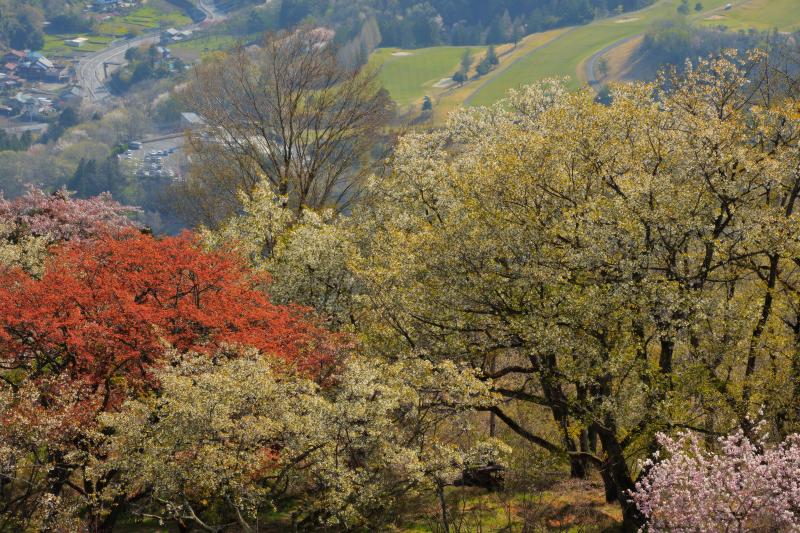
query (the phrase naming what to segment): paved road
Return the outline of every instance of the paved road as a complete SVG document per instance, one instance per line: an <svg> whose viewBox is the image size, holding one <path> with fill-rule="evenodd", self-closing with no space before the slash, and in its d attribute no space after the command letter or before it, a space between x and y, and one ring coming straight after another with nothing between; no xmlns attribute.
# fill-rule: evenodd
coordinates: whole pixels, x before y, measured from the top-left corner
<svg viewBox="0 0 800 533"><path fill-rule="evenodd" d="M641 33L628 37L613 43L592 55L585 63L585 74L588 84L597 91L601 83L596 76L596 65L599 58L607 54L618 47L623 45L634 39L642 37L645 33ZM695 19L700 17L704 18L719 12L725 11L725 5L706 11L691 15L690 18ZM731 2L734 7L747 1L747 0L735 0Z"/></svg>
<svg viewBox="0 0 800 533"><path fill-rule="evenodd" d="M26 131L30 131L36 133L45 132L48 128L50 124L44 123L30 123L26 124L4 127L0 127L0 128L8 133L16 134L20 134Z"/></svg>
<svg viewBox="0 0 800 533"><path fill-rule="evenodd" d="M601 83L596 76L596 63L600 58L616 48L642 36L644 34L638 34L623 39L607 46L590 57L590 58L586 63L586 77L588 84L594 88Z"/></svg>
<svg viewBox="0 0 800 533"><path fill-rule="evenodd" d="M125 54L128 49L146 44L152 44L159 41L160 31L119 42L115 42L108 48L96 53L88 55L80 60L76 69L76 73L78 84L84 90L85 96L93 102L101 101L109 95L105 82L103 64L108 62L117 63L123 63ZM180 29L194 31L223 20L225 16L217 11L207 0L198 0L198 8L206 15L203 21L186 26Z"/></svg>

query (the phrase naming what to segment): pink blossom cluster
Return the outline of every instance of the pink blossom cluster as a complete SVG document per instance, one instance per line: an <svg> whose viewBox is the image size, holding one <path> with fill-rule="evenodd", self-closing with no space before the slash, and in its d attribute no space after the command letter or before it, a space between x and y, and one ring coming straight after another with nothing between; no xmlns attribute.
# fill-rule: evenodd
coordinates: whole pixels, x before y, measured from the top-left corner
<svg viewBox="0 0 800 533"><path fill-rule="evenodd" d="M76 199L71 197L71 193L63 189L50 194L36 188L29 188L26 194L14 200L5 200L0 193L0 225L5 226L4 230L10 233L12 238L20 238L26 236L44 236L49 238L52 242L93 237L104 229L115 229L138 226L127 216L139 211L135 208L124 206L113 200L110 194L106 193L89 199Z"/></svg>
<svg viewBox="0 0 800 533"><path fill-rule="evenodd" d="M777 446L769 447L764 437L753 443L740 431L718 439L719 451L715 452L705 448L696 435L682 433L675 440L662 434L657 437L666 454L666 458L659 460L659 453L643 465L647 473L636 486L632 498L648 521L648 531L691 532L800 531L800 435L794 434Z"/></svg>

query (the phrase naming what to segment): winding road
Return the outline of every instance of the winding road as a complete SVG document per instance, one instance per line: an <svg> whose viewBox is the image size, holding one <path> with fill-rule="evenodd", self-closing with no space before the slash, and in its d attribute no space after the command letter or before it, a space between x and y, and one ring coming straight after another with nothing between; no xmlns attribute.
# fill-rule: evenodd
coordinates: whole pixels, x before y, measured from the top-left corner
<svg viewBox="0 0 800 533"><path fill-rule="evenodd" d="M588 84L597 91L603 82L596 77L596 66L599 59L613 50L633 40L644 36L644 32L621 39L611 44L598 51L591 56L584 62L585 76ZM716 13L726 11L726 6L721 6L712 9L691 15L689 18L694 19L701 17L705 18ZM730 5L737 6L746 2L749 0L733 0Z"/></svg>
<svg viewBox="0 0 800 533"><path fill-rule="evenodd" d="M127 50L146 44L153 44L158 42L160 37L160 30L120 42L116 42L102 51L87 55L81 59L76 67L77 84L82 88L85 97L92 102L99 102L109 96L105 83L104 63L121 63L125 61L124 57ZM200 22L183 27L180 29L194 31L224 20L225 16L219 12L205 0L198 0L197 7L205 14L205 18Z"/></svg>

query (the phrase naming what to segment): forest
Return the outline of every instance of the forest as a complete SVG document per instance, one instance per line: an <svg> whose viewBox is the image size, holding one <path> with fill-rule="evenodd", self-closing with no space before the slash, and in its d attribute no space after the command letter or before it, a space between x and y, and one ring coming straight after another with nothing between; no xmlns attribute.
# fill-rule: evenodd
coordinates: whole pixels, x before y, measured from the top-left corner
<svg viewBox="0 0 800 533"><path fill-rule="evenodd" d="M77 2L71 2L67 0L1 0L0 5L0 47L9 47L17 49L39 49L43 44L45 13L51 18L55 19L56 29L64 29L65 24L69 31L73 31L76 24L80 26L78 13L80 8Z"/></svg>
<svg viewBox="0 0 800 533"><path fill-rule="evenodd" d="M0 203L0 531L431 531L447 533L466 531L797 531L800 527L800 176L800 63L796 48L720 52L680 69L665 69L655 81L614 84L602 102L591 87L570 91L563 80L547 80L512 91L497 105L457 109L442 128L397 132L388 127L394 109L374 70L343 67L326 31L308 26L266 37L262 45L209 54L172 96L208 126L185 132L191 172L172 188L174 206L191 227L179 235L158 235L138 221L137 209L95 192L118 181L113 166L83 159L69 186L85 195L31 188ZM576 486L591 496L592 522L576 522L577 503L562 514L548 514L543 497ZM98 133L111 129L111 114L96 119Z"/></svg>
<svg viewBox="0 0 800 533"><path fill-rule="evenodd" d="M552 28L586 23L612 14L641 8L653 3L653 0L623 0L617 3L604 0L502 0L488 1L466 0L430 0L423 2L412 0L362 0L348 1L326 0L284 0L281 4L279 23L284 28L310 19L332 24L341 30L343 36L352 37L359 32L363 19L373 17L377 20L383 40L381 45L412 48L445 44L457 45L496 44L517 40L527 34Z"/></svg>

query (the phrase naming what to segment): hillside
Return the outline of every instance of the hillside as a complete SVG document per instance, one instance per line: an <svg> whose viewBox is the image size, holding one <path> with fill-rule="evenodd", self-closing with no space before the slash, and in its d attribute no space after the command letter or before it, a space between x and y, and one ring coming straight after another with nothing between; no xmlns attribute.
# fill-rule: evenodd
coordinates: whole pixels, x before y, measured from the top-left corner
<svg viewBox="0 0 800 533"><path fill-rule="evenodd" d="M597 77L597 62L602 56L607 62L609 72L603 81L651 76L659 67L650 57L643 57L640 48L643 34L656 21L675 17L680 0L660 0L656 4L641 10L595 21L585 25L529 35L510 53L501 55L499 67L482 78L471 81L464 86L443 91L420 83L412 93L398 88L396 81L405 85L417 78L415 62L409 61L403 64L407 70L404 76L400 71L400 64L393 65L391 74L382 77L390 93L404 93L398 103L402 106L421 103L422 96L427 93L443 106L441 114L435 110L438 122L449 111L460 105L488 105L502 98L508 90L546 78L569 78L568 86L575 88L589 80L591 71ZM725 9L727 0L705 0L700 11L692 11L687 19L697 24L723 26L732 30L778 28L784 32L800 26L800 4L791 0L742 0L734 3L732 9ZM450 76L457 69L457 56L448 64L430 65L430 80ZM373 56L376 65L386 52L378 49ZM431 49L426 49L425 55L433 53ZM413 94L417 99L408 99Z"/></svg>

